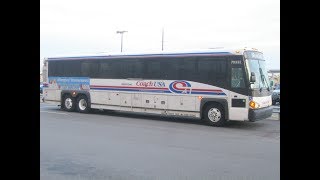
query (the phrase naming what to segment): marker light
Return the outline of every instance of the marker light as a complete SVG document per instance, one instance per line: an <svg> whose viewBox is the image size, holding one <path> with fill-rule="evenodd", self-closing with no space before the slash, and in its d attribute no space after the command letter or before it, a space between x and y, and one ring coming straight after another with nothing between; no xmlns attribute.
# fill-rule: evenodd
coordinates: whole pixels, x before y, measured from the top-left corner
<svg viewBox="0 0 320 180"><path fill-rule="evenodd" d="M239 53L241 52L238 50L234 52Z"/></svg>
<svg viewBox="0 0 320 180"><path fill-rule="evenodd" d="M198 98L200 101L203 97L202 96L198 96Z"/></svg>
<svg viewBox="0 0 320 180"><path fill-rule="evenodd" d="M75 95L76 93L77 92L73 92L72 95Z"/></svg>

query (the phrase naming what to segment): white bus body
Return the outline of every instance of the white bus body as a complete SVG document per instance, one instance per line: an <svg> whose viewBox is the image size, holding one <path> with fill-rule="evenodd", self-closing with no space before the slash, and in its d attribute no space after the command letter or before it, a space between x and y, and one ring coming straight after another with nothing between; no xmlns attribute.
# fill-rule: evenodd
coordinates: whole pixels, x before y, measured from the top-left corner
<svg viewBox="0 0 320 180"><path fill-rule="evenodd" d="M211 50L203 52L182 52L154 54L133 54L102 56L93 56L48 58L45 62L47 72L47 85L44 89L44 101L48 103L54 103L69 111L87 112L91 109L103 109L180 116L185 116L205 119L210 125L223 126L227 120L242 121L254 121L270 117L272 113L272 107L271 92L269 87L265 68L263 64L262 54L255 50ZM114 70L117 66L122 74ZM217 76L211 78L210 70L214 71L211 76ZM173 65L176 69L169 67ZM170 79L175 77L180 79Z"/></svg>

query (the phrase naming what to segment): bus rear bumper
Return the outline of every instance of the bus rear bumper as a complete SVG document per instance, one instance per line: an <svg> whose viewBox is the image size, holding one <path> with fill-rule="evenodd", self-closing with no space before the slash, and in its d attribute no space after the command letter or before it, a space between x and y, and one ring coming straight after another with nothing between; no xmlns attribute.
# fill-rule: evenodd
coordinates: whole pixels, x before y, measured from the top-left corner
<svg viewBox="0 0 320 180"><path fill-rule="evenodd" d="M270 107L267 107L259 109L250 109L249 112L249 121L253 122L259 120L265 119L272 116L273 111L273 107L272 106L268 106Z"/></svg>

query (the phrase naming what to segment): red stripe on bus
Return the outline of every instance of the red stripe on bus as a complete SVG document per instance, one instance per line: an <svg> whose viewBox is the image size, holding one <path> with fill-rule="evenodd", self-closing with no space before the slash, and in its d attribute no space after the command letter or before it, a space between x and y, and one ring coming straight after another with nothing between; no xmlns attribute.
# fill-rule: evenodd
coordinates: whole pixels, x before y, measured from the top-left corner
<svg viewBox="0 0 320 180"><path fill-rule="evenodd" d="M149 89L162 90L166 90L169 88L165 88L149 87L139 87L131 86L133 87L129 86L104 86L96 85L92 85L89 87L98 88L124 88L128 89L126 88L141 89ZM215 92L223 92L222 90L208 89L201 89L191 88L193 92L194 91L207 91L212 92L210 91ZM183 89L177 88L179 89L177 90L185 90Z"/></svg>
<svg viewBox="0 0 320 180"><path fill-rule="evenodd" d="M150 87L138 87L124 86L102 86L96 85L92 85L89 87L98 88L126 88L141 89L157 89L166 90L169 88L164 88Z"/></svg>

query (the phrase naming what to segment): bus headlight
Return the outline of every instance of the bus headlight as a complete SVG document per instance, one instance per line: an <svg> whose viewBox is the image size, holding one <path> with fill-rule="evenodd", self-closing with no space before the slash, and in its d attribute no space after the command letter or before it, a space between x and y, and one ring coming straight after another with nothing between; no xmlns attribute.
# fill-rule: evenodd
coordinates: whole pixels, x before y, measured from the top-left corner
<svg viewBox="0 0 320 180"><path fill-rule="evenodd" d="M256 102L252 101L250 101L249 104L250 108L255 109L259 107L259 106Z"/></svg>

